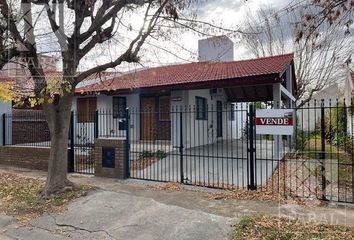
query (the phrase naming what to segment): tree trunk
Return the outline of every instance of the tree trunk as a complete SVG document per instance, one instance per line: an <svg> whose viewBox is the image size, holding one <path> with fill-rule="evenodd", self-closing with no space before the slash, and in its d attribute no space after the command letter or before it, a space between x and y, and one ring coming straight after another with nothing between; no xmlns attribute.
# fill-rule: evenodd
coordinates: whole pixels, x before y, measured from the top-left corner
<svg viewBox="0 0 354 240"><path fill-rule="evenodd" d="M72 190L75 185L67 179L67 169L68 163L67 159L68 145L68 137L70 124L71 108L73 97L73 93L68 93L63 96L59 99L58 103L52 104L45 104L44 109L46 116L50 132L51 145L50 154L48 165L48 172L46 185L40 194L40 197L46 197L57 194Z"/></svg>

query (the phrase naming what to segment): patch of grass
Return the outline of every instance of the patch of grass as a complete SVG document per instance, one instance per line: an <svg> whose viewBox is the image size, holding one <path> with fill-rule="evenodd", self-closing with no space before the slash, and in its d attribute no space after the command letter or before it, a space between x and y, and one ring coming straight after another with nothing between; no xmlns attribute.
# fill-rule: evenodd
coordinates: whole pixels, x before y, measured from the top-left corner
<svg viewBox="0 0 354 240"><path fill-rule="evenodd" d="M43 180L28 178L12 174L0 174L0 210L8 214L15 215L20 221L41 215L45 212L61 212L65 210L65 204L74 199L78 198L87 194L91 187L85 186L79 186L76 190L46 199L37 199L38 192L43 188L45 183Z"/></svg>
<svg viewBox="0 0 354 240"><path fill-rule="evenodd" d="M336 179L341 185L352 184L352 176L353 166L352 168L353 161L352 156L341 148L340 148L327 142L325 144L326 174L329 179ZM310 159L318 160L318 164L321 162L322 153L321 150L321 140L315 137L309 140L304 150L304 155ZM315 170L314 174L321 175L320 170L320 166L319 164Z"/></svg>
<svg viewBox="0 0 354 240"><path fill-rule="evenodd" d="M254 239L277 240L324 239L354 239L354 228L332 225L308 223L302 222L298 220L291 220L286 218L266 216L246 216L241 218L240 222L234 226L234 233L233 240Z"/></svg>

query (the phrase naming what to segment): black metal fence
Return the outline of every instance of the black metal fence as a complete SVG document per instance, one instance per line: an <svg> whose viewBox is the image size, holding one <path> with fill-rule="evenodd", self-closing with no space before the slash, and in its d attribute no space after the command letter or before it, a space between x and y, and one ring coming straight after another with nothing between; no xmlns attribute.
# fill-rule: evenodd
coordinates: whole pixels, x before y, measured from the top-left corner
<svg viewBox="0 0 354 240"><path fill-rule="evenodd" d="M126 138L129 145L129 171L132 178L157 181L176 182L193 185L229 189L249 189L270 193L303 197L309 197L344 202L354 202L353 188L354 184L353 118L354 108L352 102L338 101L318 101L314 100L294 109L294 133L286 136L267 134L257 134L256 116L258 109L274 109L273 103L241 103L233 104L219 103L198 108L194 106L173 106L169 109L131 109L119 114L110 110L100 110L89 114L73 112L72 117L69 144L72 167L75 172L94 174L94 146L96 138ZM5 129L4 139L6 144L34 146L50 146L50 141L35 132L43 130L42 115L37 113L39 119L22 116L4 115L3 122ZM23 122L30 119L32 131L25 131L29 136L21 136L21 140L30 139L24 143L14 141L14 127L17 122ZM275 107L284 108L284 104Z"/></svg>
<svg viewBox="0 0 354 240"><path fill-rule="evenodd" d="M50 132L43 112L36 110L14 110L10 113L3 114L2 119L3 133L2 137L4 145L10 145L46 147L50 147Z"/></svg>

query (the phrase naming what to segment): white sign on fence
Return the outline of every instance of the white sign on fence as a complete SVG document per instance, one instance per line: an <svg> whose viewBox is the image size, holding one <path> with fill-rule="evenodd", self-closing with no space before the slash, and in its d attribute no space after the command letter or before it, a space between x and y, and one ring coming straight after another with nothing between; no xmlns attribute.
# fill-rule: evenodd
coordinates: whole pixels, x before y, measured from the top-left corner
<svg viewBox="0 0 354 240"><path fill-rule="evenodd" d="M294 109L256 109L256 122L255 120L256 127L256 134L261 134L282 135L293 135L294 131L295 118Z"/></svg>

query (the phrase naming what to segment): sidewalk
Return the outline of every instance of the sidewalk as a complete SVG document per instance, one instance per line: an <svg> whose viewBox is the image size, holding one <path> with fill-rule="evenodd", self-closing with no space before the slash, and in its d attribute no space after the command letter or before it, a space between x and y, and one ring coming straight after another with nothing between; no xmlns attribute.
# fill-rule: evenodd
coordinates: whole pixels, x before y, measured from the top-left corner
<svg viewBox="0 0 354 240"><path fill-rule="evenodd" d="M86 184L94 186L106 191L154 200L159 203L169 206L174 206L189 210L202 212L228 218L237 219L245 215L256 214L264 214L276 216L285 216L291 218L296 218L302 221L329 224L354 226L354 205L348 204L342 205L335 203L330 203L322 207L304 206L291 203L287 204L276 202L251 200L219 199L221 200L210 199L210 193L223 192L222 190L211 189L181 185L186 190L176 191L168 191L156 190L156 186L164 185L164 183L151 182L139 180L129 179L124 181L120 180L75 174L70 174L70 180L79 184ZM7 172L21 174L25 176L45 178L46 173L41 171L36 171L0 166L0 173L5 171Z"/></svg>

